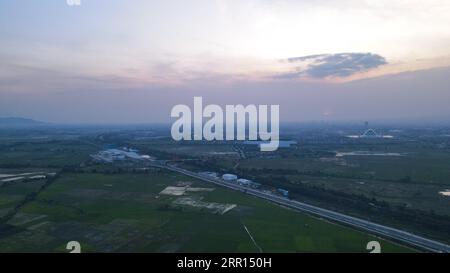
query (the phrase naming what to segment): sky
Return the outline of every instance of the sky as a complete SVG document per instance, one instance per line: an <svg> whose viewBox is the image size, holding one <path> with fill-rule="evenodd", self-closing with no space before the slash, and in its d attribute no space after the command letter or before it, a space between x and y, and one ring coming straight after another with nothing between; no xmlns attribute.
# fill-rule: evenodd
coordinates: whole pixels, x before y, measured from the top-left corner
<svg viewBox="0 0 450 273"><path fill-rule="evenodd" d="M450 119L450 1L442 0L318 0L314 1L288 0L171 0L160 1L140 0L82 0L79 6L69 6L65 0L1 0L0 8L0 117L16 116L61 123L131 123L170 122L170 109L177 104L193 105L193 96L203 96L206 104L279 104L281 121L346 120Z"/></svg>

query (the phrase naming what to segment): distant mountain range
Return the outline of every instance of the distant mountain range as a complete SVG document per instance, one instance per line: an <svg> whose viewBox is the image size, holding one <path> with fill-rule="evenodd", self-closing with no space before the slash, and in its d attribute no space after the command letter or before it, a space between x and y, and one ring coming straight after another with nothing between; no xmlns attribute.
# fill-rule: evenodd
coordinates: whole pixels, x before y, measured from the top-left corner
<svg viewBox="0 0 450 273"><path fill-rule="evenodd" d="M38 126L49 125L49 123L38 121L31 119L16 117L9 117L5 118L0 118L0 127L31 127Z"/></svg>

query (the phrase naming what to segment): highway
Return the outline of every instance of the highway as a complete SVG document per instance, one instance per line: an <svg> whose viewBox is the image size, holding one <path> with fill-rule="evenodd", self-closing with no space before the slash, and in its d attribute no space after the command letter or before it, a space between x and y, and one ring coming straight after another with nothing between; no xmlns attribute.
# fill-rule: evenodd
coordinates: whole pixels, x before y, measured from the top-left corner
<svg viewBox="0 0 450 273"><path fill-rule="evenodd" d="M192 177L224 187L239 191L300 211L309 213L320 217L354 227L361 230L367 231L370 233L395 240L422 249L433 252L444 253L450 253L450 247L449 245L432 240L407 232L368 221L311 205L260 191L260 190L248 188L240 185L226 182L219 178L210 177L198 174L184 169L169 165L155 163L154 166L183 174Z"/></svg>

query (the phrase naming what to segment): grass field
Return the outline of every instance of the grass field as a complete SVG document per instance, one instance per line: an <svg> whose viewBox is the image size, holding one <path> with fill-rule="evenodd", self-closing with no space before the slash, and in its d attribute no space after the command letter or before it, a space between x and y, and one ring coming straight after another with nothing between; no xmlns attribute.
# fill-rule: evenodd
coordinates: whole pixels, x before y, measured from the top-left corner
<svg viewBox="0 0 450 273"><path fill-rule="evenodd" d="M438 214L450 216L450 198L440 195L439 192L448 189L450 185L450 155L442 151L430 149L425 149L404 145L392 145L375 149L371 147L372 151L381 152L398 153L402 156L361 156L363 155L337 157L333 156L323 157L311 157L287 156L274 159L266 158L251 158L239 161L238 167L243 173L247 173L251 170L259 170L270 169L279 171L279 175L283 171L294 171L299 173L285 175L291 181L299 181L303 183L323 188L356 195L361 194L368 197L387 202L393 205L399 205L427 212L432 211ZM344 152L361 151L371 151L367 146L350 148L341 144L339 151ZM226 168L229 164L219 160L220 166ZM270 175L269 172L261 171L261 176Z"/></svg>
<svg viewBox="0 0 450 273"><path fill-rule="evenodd" d="M64 174L45 190L40 193L36 200L25 205L8 223L14 230L7 236L0 236L0 252L65 252L65 243L74 240L81 242L82 251L121 252L257 252L258 248L253 243L244 228L246 226L264 252L367 252L365 245L373 239L381 242L383 252L404 252L408 249L354 230L314 218L241 193L219 188L206 192L189 192L189 196L204 202L225 203L238 205L234 209L222 215L205 208L183 207L173 205L175 200L180 197L159 195L165 187L172 186L181 181L193 183L191 187L213 187L208 184L175 174L163 172L156 172L147 174Z"/></svg>
<svg viewBox="0 0 450 273"><path fill-rule="evenodd" d="M44 135L40 137L27 136L22 139L18 137L7 137L3 136L0 130L0 168L15 168L17 164L19 168L27 167L40 168L58 168L66 166L76 166L87 159L89 155L97 151L101 148L93 143L78 139L69 139L53 136L49 137Z"/></svg>

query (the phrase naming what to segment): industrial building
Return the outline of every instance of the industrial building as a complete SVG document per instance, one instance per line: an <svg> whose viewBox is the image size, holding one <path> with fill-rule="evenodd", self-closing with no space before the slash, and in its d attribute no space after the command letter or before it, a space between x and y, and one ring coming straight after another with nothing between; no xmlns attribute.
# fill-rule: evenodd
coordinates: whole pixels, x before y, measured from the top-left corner
<svg viewBox="0 0 450 273"><path fill-rule="evenodd" d="M237 175L231 174L224 174L223 176L222 174L222 179L226 181L236 181L238 179Z"/></svg>
<svg viewBox="0 0 450 273"><path fill-rule="evenodd" d="M102 151L101 151L94 155L91 155L92 158L97 161L111 163L115 161L120 161L128 159L137 160L149 160L153 159L150 156L146 155L141 155L137 153L137 150L126 148L126 150L116 149L109 149Z"/></svg>
<svg viewBox="0 0 450 273"><path fill-rule="evenodd" d="M237 179L237 183L240 185L242 185L246 186L251 185L249 184L253 182L252 181L247 179L242 178L238 178L240 179Z"/></svg>
<svg viewBox="0 0 450 273"><path fill-rule="evenodd" d="M258 188L262 185L259 183L257 183L247 179L241 178L236 180L238 184L243 186L255 188Z"/></svg>

